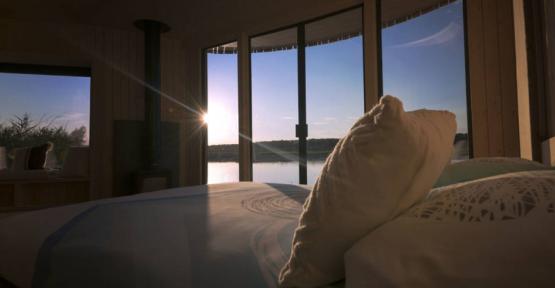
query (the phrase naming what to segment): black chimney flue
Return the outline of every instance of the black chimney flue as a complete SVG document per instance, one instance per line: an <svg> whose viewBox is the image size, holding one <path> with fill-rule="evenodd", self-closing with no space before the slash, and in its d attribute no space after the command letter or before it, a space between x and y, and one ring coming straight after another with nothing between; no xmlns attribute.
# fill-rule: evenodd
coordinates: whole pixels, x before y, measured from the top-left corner
<svg viewBox="0 0 555 288"><path fill-rule="evenodd" d="M169 31L169 26L158 21L144 19L135 21L135 26L144 31L145 73L145 122L144 142L145 151L144 157L146 171L157 170L160 166L160 157L161 145L160 141L161 101L161 71L160 48L160 34Z"/></svg>
<svg viewBox="0 0 555 288"><path fill-rule="evenodd" d="M169 26L159 21L145 19L135 21L135 26L144 32L144 48L145 97L145 115L143 140L144 154L143 152L144 171L138 171L136 175L137 193L153 191L169 188L170 182L170 172L162 168L160 163L161 155L161 53L160 40L161 34L170 30Z"/></svg>

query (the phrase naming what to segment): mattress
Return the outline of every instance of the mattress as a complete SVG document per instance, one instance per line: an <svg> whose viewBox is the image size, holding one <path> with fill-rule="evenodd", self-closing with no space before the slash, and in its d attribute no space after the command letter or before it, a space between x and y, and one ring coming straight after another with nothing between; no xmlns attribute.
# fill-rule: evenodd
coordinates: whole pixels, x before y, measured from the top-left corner
<svg viewBox="0 0 555 288"><path fill-rule="evenodd" d="M32 212L0 220L0 276L20 287L251 287L276 287L279 270L289 257L292 236L304 201L310 190L307 186L277 184L245 183L209 185L174 189Z"/></svg>

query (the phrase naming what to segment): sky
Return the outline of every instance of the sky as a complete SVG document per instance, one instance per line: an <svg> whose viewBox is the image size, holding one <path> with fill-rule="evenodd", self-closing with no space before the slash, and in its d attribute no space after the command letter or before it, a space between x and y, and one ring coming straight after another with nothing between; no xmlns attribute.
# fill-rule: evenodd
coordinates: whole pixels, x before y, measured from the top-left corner
<svg viewBox="0 0 555 288"><path fill-rule="evenodd" d="M457 114L458 132L467 132L463 10L461 0L427 14L382 30L382 56L384 93L396 96L403 100L406 110L413 110L422 108L448 110ZM346 134L351 125L363 114L363 63L362 40L360 36L352 39L306 48L307 93L307 119L309 127L309 138L339 138ZM297 98L297 51L292 50L252 54L251 63L252 85L253 141L295 139L295 125L298 121ZM208 54L208 111L211 120L208 124L209 145L238 143L237 124L237 54L220 55Z"/></svg>
<svg viewBox="0 0 555 288"><path fill-rule="evenodd" d="M27 112L33 120L37 121L44 118L44 122L52 121L53 125L64 127L69 132L84 125L87 129L87 143L88 137L90 113L90 77L36 75L8 73L0 73L0 97L1 101L0 110L0 123L5 123L10 121L15 116L21 116Z"/></svg>
<svg viewBox="0 0 555 288"><path fill-rule="evenodd" d="M384 93L400 97L403 101L406 110L412 110L424 108L448 110L456 114L457 118L458 132L467 133L466 87L464 39L464 25L462 1L458 1L444 7L401 24L399 24L382 30L382 51L383 85Z"/></svg>

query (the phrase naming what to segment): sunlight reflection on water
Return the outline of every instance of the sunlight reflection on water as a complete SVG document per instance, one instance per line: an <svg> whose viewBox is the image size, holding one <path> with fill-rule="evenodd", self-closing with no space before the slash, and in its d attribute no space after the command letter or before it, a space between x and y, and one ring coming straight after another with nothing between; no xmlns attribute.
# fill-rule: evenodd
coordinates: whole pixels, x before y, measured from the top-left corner
<svg viewBox="0 0 555 288"><path fill-rule="evenodd" d="M299 180L298 162L267 162L265 163L254 163L253 166L254 181L257 182L281 183L292 184L298 184ZM208 162L208 184L230 182L237 182L239 178L238 162ZM323 161L316 161L314 162L309 162L307 172L309 186L315 183L324 163Z"/></svg>

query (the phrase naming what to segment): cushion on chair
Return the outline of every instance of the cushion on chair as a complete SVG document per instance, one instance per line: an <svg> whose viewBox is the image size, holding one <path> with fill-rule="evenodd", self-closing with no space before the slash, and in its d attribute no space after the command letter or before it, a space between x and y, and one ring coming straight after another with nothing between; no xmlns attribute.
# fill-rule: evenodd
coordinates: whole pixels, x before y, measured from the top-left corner
<svg viewBox="0 0 555 288"><path fill-rule="evenodd" d="M27 169L30 170L37 170L44 169L45 166L47 153L52 149L52 144L50 143L45 143L45 144L37 146L31 147L29 151L29 154L27 164Z"/></svg>

